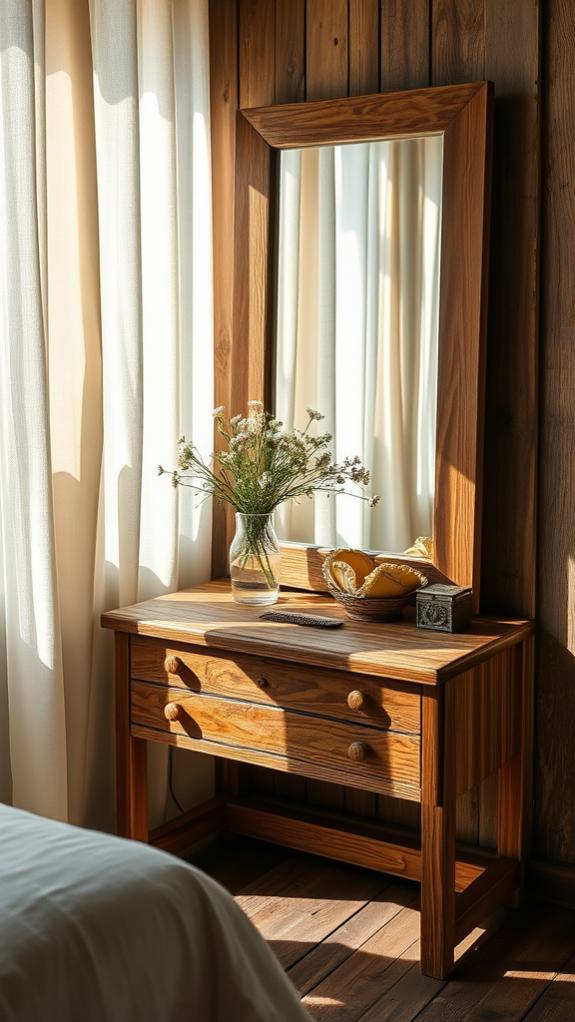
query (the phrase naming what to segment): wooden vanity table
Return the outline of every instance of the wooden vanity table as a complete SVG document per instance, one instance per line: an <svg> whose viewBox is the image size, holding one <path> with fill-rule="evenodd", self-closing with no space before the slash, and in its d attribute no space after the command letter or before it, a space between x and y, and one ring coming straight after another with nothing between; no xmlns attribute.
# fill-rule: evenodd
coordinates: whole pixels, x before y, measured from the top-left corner
<svg viewBox="0 0 575 1022"><path fill-rule="evenodd" d="M149 839L172 850L221 830L247 835L421 882L421 964L425 974L442 979L452 970L455 946L501 904L514 904L520 895L530 801L532 623L476 618L471 631L458 635L418 630L407 617L393 624L353 622L330 596L323 595L322 552L309 536L291 535L298 543L282 547L281 582L297 591L282 592L279 606L342 618L343 628L324 630L260 620L259 610L234 604L228 582L216 582L104 615L103 624L116 632L118 820L122 834L147 841L146 741L160 742L215 756L222 765L214 800ZM479 610L480 591L484 381L492 87L481 82L396 93L241 110L236 123L233 328L216 363L216 403L225 396L226 414L244 413L249 399L259 399L272 409L294 389L295 369L275 377L279 270L271 270L281 224L273 223L274 210L282 209L281 168L293 183L293 166L282 162L293 149L300 166L308 148L344 150L352 143L370 151L381 179L385 168L379 143L441 142L441 187L437 194L425 191L427 212L440 210L441 232L433 234L436 254L425 262L429 281L436 281L427 366L437 364L437 380L421 366L421 379L397 382L407 408L437 409L421 436L423 463L435 458L435 479L427 496L429 515L422 534L432 537L432 559L412 563L430 579L472 588L475 610ZM379 823L251 794L242 764L254 765L421 804L421 836L383 828ZM456 798L497 771L499 796L497 852L456 849ZM386 481L383 505L405 489L415 501L415 484L405 480L404 443L378 433L377 459L397 451L393 482ZM214 513L214 566L224 575L233 524L216 505ZM355 334L345 318L337 336L348 337L359 366L365 338L355 319ZM396 337L397 363L413 364L410 328ZM376 541L388 561L405 562L404 543ZM385 292L377 292L378 314L386 323ZM350 299L345 306L367 319L362 303ZM349 391L348 407L359 408L357 391ZM400 286L399 306L413 305ZM282 284L298 277L292 266ZM326 254L329 274L336 255ZM307 346L318 331L304 333ZM373 279L384 272L378 261Z"/></svg>
<svg viewBox="0 0 575 1022"><path fill-rule="evenodd" d="M174 824L188 844L218 830L247 835L421 882L421 964L425 974L443 979L452 969L456 944L500 904L513 904L519 895L529 803L531 623L477 618L470 632L457 635L417 630L407 619L389 625L350 621L331 596L297 592L281 594L280 607L344 618L343 628L325 630L261 621L260 609L238 606L224 580L105 614L102 623L115 631L116 651L118 824L122 835L148 841L146 763L146 741L161 742L217 757L224 761L215 798ZM388 831L375 823L253 796L244 789L240 764L252 764L421 803L421 844L408 834ZM455 797L497 770L499 775L498 854L455 852Z"/></svg>

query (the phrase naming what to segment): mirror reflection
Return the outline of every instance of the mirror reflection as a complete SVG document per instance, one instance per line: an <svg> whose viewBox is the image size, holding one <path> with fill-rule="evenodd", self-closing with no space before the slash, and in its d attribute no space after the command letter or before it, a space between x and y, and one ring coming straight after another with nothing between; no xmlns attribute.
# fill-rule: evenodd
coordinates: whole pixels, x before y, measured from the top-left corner
<svg viewBox="0 0 575 1022"><path fill-rule="evenodd" d="M283 507L277 524L282 540L400 552L411 546L416 537L433 535L443 139L440 135L423 138L381 141L281 151L279 171L275 401L276 414L288 426L302 426L307 406L325 414L321 427L333 434L333 454L337 460L357 453L372 472L372 492L382 495L377 509L346 496L329 499L322 495Z"/></svg>

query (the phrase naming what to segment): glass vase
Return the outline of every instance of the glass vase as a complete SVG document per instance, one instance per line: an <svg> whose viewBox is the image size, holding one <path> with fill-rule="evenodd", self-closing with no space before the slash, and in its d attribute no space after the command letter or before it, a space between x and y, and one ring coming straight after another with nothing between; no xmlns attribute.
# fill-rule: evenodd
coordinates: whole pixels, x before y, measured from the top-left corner
<svg viewBox="0 0 575 1022"><path fill-rule="evenodd" d="M272 604L277 601L279 592L280 551L278 539L274 530L272 516L268 514L250 514L236 513L236 531L229 551L230 574L233 598L237 602L242 604L260 606Z"/></svg>

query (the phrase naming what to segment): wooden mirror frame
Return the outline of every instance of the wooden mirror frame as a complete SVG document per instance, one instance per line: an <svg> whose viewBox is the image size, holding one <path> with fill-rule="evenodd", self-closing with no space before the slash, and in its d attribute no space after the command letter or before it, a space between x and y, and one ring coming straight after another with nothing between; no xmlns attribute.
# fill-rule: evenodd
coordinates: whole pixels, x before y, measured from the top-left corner
<svg viewBox="0 0 575 1022"><path fill-rule="evenodd" d="M396 139L441 134L444 138L436 454L433 563L392 553L385 559L414 563L432 580L449 580L472 588L478 610L480 568L488 233L489 229L492 85L479 83L323 101L238 110L236 142L234 288L233 344L227 367L231 414L243 410L249 398L262 400L269 408L272 386L275 303L273 299L276 217L276 170L273 150L383 139ZM282 543L282 584L320 591L326 588L320 567L326 551L308 544Z"/></svg>

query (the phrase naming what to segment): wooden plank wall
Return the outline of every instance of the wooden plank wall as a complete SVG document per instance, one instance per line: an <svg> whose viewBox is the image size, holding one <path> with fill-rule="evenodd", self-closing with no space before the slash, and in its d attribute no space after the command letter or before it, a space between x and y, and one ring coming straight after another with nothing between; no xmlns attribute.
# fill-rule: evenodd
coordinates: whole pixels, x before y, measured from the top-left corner
<svg viewBox="0 0 575 1022"><path fill-rule="evenodd" d="M575 273L573 266L575 243L575 5L571 0L548 0L545 6L543 42L543 138L541 286L541 432L539 486L539 547L538 598L539 636L537 655L535 796L536 800L535 855L573 865L575 861L575 384Z"/></svg>
<svg viewBox="0 0 575 1022"><path fill-rule="evenodd" d="M535 610L539 193L540 167L540 31L539 0L210 0L212 115L215 219L215 297L217 404L229 404L226 375L233 353L231 328L234 296L241 270L234 266L234 152L236 107L342 96L490 78L496 83L494 207L491 257L485 477L483 586L485 607L532 616ZM538 673L538 704L545 712L538 733L539 802L536 846L543 854L575 856L575 811L563 836L556 834L562 797L555 792L566 757L571 756L571 794L575 793L575 742L568 752L548 753L554 729L569 727L560 709L573 668L567 647L565 560L575 538L575 524L564 538L559 527L559 459L558 435L564 422L573 423L573 412L564 408L569 374L560 383L559 361L566 357L573 374L575 361L566 327L571 310L559 301L548 313L548 329L555 338L555 383L543 394L554 420L542 436L552 464L543 475L542 505L550 516L541 528L542 550L563 557L560 570L550 573L542 591L542 605L549 633L557 676L552 681L544 664ZM546 42L556 47L554 69L563 84L553 83L547 105L549 119L560 118L559 101L572 85L568 46L573 44L574 14L569 0L548 0L556 14ZM459 829L469 840L493 841L495 784L489 783L465 798L459 808ZM572 230L574 210L568 207L559 153L549 152L558 162L545 196L556 232L545 237L550 259L560 261L562 217ZM388 813L398 807L371 797L309 784L306 797L319 801L330 799L360 811ZM544 286L554 300L572 294L575 284L544 272ZM213 569L220 574L226 565L223 519L218 520ZM573 148L573 125L564 119L561 145ZM288 780L290 794L305 796L304 781ZM566 454L572 445L566 432L559 446ZM575 489L575 473L569 489L562 491L565 501ZM404 818L410 822L412 807L405 807Z"/></svg>

